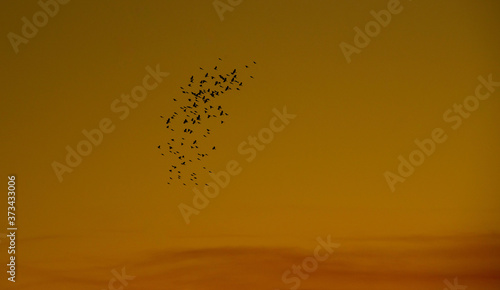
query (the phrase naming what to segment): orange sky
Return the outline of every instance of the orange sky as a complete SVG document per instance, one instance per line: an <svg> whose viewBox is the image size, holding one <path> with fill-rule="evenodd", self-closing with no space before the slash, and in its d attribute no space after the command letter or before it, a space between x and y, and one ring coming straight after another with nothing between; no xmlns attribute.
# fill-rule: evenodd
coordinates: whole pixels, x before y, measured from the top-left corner
<svg viewBox="0 0 500 290"><path fill-rule="evenodd" d="M16 289L106 289L112 270L126 266L135 277L124 289L290 289L281 280L281 273L314 252L317 237L329 235L342 246L303 283L301 289L443 289L443 279L457 279L473 289L497 289L500 284L499 229L500 213L498 172L499 168L500 91L495 91L454 131L442 114L474 93L481 75L500 81L498 1L400 1L400 11L348 64L339 46L343 42L354 45L355 29L374 19L369 11L387 9L388 1L244 1L220 19L211 1L125 1L71 1L63 6L16 54L7 36L1 44L4 88L0 109L2 118L1 173L17 176L18 270ZM199 67L210 68L218 65L221 72L257 62L244 79L242 90L230 92L219 100L230 115L223 125L213 126L210 142L218 147L203 164L217 173L235 159L243 169L187 226L178 208L179 203L192 204L192 186L166 185L170 161L159 154L156 146L171 137L159 115L170 115L179 108L172 98L183 98L179 87L188 83L191 75L201 75ZM431 138L433 129L442 127L448 138L392 193L383 174L387 171L397 173L399 154L407 158L417 147L413 140ZM108 118L116 128L59 183L51 163L65 161L66 146L74 147L83 139L82 130L96 129L103 118ZM274 110L284 108L297 116L249 163L238 150L238 145L268 126ZM142 82L148 67L157 66L169 73L123 121L109 106ZM30 18L41 9L35 1L5 2L1 10L3 36L11 32L21 35L22 17ZM0 237L0 258L7 262L6 241ZM0 288L14 286L4 278ZM5 205L0 213L7 216Z"/></svg>

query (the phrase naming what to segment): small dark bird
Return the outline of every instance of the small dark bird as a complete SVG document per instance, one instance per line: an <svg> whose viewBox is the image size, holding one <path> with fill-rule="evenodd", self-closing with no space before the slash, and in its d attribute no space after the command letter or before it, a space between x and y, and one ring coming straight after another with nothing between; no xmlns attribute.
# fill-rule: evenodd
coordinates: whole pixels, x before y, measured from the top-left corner
<svg viewBox="0 0 500 290"><path fill-rule="evenodd" d="M217 70L217 66L216 67L215 65L214 70Z"/></svg>
<svg viewBox="0 0 500 290"><path fill-rule="evenodd" d="M217 149L216 148L215 145L212 149L213 150Z"/></svg>
<svg viewBox="0 0 500 290"><path fill-rule="evenodd" d="M160 146L160 145L156 148L161 149Z"/></svg>

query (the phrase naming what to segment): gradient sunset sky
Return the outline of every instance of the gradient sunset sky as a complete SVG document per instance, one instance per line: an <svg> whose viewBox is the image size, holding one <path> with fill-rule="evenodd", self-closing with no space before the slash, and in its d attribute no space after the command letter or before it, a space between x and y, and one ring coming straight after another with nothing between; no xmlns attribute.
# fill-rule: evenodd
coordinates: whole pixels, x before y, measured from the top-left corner
<svg viewBox="0 0 500 290"><path fill-rule="evenodd" d="M455 131L442 115L474 93L481 75L500 82L500 1L470 1L400 0L401 11L348 63L339 46L343 42L354 45L355 29L374 19L369 11L387 9L388 0L360 1L281 1L245 0L220 19L211 1L72 1L59 7L59 12L15 53L7 35L11 32L21 35L22 17L31 18L41 7L33 1L3 1L0 15L4 40L1 45L3 91L1 99L1 171L7 188L7 175L17 175L17 283L8 282L4 271L0 289L107 289L114 269L135 276L123 289L227 290L232 289L291 289L282 279L283 272L314 253L318 237L328 237L341 246L300 284L303 290L420 289L444 289L443 279L457 280L471 289L500 289L500 89L494 91ZM211 142L218 147L203 164L217 173L231 160L237 160L243 169L187 226L178 208L179 203L192 204L192 186L166 185L170 161L158 153L157 145L171 137L159 115L170 115L179 108L172 98L184 98L179 87L187 84L191 75L202 75L198 67L209 68L219 65L222 72L242 67L256 61L241 91L232 91L219 100L230 114L223 125L212 127ZM116 128L70 173L65 173L60 183L51 165L54 161L64 163L67 145L74 148L84 137L81 131L97 128L102 118L110 118ZM406 158L417 148L413 140L431 138L434 128L442 128L448 138L392 192L383 174L387 171L397 173L400 154ZM146 68L158 65L169 75L123 120L109 108L112 102L142 82ZM296 116L250 164L238 151L239 144L269 125L274 110L284 108ZM7 239L0 237L2 265L8 263ZM0 210L6 220L7 202Z"/></svg>

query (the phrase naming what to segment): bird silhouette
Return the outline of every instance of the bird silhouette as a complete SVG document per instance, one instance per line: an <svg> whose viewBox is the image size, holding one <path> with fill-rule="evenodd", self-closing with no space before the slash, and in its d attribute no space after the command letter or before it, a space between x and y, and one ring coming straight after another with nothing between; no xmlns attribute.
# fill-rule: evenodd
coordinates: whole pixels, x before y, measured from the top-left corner
<svg viewBox="0 0 500 290"><path fill-rule="evenodd" d="M220 65L213 66L213 70L209 70L191 75L185 84L178 85L180 97L176 97L172 99L180 105L171 115L160 114L160 118L166 118L165 126L167 130L167 136L172 136L166 146L157 145L164 162L168 162L171 167L167 172L169 184L174 184L173 179L176 175L182 185L198 185L196 173L200 170L209 171L206 166L196 166L204 163L209 157L206 150L216 150L215 144L211 144L212 129L225 122L229 115L225 107L221 102L224 99L230 100L234 93L239 92L245 79L254 77L248 75L249 64L241 66L247 69L241 70L239 66L226 70L223 66L222 58L218 58ZM184 170L179 170L175 173L176 166L181 166ZM204 70L202 66L198 69Z"/></svg>

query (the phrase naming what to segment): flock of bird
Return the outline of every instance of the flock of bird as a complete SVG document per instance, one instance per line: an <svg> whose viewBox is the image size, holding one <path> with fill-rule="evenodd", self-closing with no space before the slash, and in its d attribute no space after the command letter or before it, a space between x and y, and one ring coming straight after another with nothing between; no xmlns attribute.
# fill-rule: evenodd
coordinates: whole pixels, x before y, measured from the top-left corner
<svg viewBox="0 0 500 290"><path fill-rule="evenodd" d="M199 68L199 77L191 76L188 83L180 88L182 93L181 97L174 97L172 101L180 103L179 109L168 116L159 116L165 121L164 125L168 132L167 142L158 146L161 156L169 157L168 184L181 183L185 186L190 185L198 185L200 176L192 165L196 163L200 163L217 147L208 142L212 126L221 125L229 115L223 108L220 101L221 96L232 91L239 91L243 85L243 81L237 76L241 75L240 70L246 70L250 68L248 64L237 70L236 68L226 72L222 72L218 65L210 69ZM204 166L197 166L206 171L211 172ZM255 60L252 65L256 64Z"/></svg>

